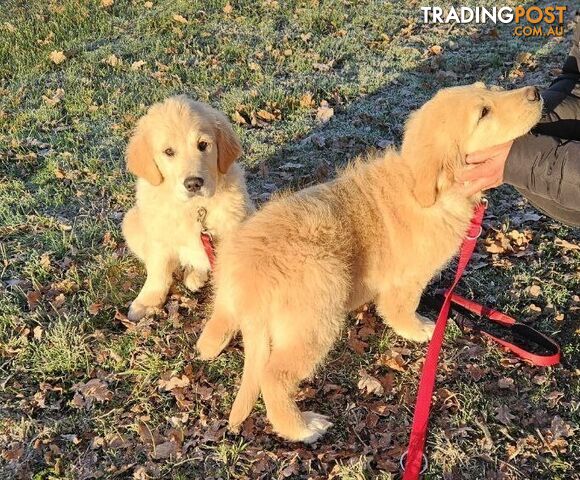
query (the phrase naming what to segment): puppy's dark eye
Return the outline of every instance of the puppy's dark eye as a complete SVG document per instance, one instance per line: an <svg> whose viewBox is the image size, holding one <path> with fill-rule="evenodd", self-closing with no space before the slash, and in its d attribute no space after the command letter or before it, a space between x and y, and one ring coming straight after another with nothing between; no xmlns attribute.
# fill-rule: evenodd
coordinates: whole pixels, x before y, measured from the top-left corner
<svg viewBox="0 0 580 480"><path fill-rule="evenodd" d="M480 118L481 119L485 117L489 114L490 110L490 108L486 106L482 108Z"/></svg>
<svg viewBox="0 0 580 480"><path fill-rule="evenodd" d="M171 148L168 148L164 150L164 154L170 157L173 157L175 155L175 151Z"/></svg>
<svg viewBox="0 0 580 480"><path fill-rule="evenodd" d="M199 141L197 145L198 150L203 152L204 151L207 149L208 143L205 141Z"/></svg>

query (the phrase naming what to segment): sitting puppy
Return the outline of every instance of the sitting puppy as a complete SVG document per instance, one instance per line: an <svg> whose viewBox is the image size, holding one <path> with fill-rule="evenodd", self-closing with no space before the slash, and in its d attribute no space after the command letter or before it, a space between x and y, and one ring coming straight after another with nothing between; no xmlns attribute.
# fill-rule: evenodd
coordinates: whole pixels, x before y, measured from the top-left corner
<svg viewBox="0 0 580 480"><path fill-rule="evenodd" d="M377 154L367 162L360 161L349 167L335 180L272 201L237 229L235 236L225 241L218 250L215 280L216 292L214 311L197 344L201 357L208 359L217 356L239 327L243 333L245 360L242 381L229 418L230 427L235 429L247 418L261 390L273 429L287 440L315 442L331 424L324 416L311 412L301 412L292 397L300 381L312 375L340 334L347 313L365 302L374 301L378 311L395 332L409 340L424 342L432 336L435 324L415 313L421 293L429 281L458 251L481 194L467 198L454 187L454 171L464 165L467 154L517 137L529 131L540 118L542 103L536 88L529 87L511 91L492 91L479 84L442 90L409 118L401 152L389 151Z"/></svg>
<svg viewBox="0 0 580 480"><path fill-rule="evenodd" d="M196 291L207 281L210 264L199 234L204 220L204 226L218 242L245 218L253 209L246 188L243 170L234 162L242 153L239 141L225 116L205 104L193 101L183 95L171 97L150 107L146 115L139 120L129 143L126 155L127 169L138 177L136 188L136 206L126 213L121 230L131 251L144 262L147 270L147 279L137 298L131 303L128 318L135 321L163 305L172 281L172 274L180 266L185 268L184 283L191 291Z"/></svg>

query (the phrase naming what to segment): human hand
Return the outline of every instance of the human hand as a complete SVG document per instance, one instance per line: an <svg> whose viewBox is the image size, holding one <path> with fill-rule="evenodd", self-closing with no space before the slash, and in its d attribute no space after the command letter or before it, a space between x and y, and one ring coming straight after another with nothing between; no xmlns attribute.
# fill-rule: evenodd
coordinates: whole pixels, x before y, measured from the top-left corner
<svg viewBox="0 0 580 480"><path fill-rule="evenodd" d="M471 196L481 191L496 187L503 183L503 177L506 161L514 140L501 144L467 155L466 159L467 165L456 172L455 177L458 189L467 196Z"/></svg>

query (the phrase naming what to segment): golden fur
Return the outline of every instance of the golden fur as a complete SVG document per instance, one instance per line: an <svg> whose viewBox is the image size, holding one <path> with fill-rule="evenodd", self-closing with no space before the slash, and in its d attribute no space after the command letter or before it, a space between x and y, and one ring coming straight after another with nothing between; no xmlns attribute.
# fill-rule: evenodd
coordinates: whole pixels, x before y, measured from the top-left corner
<svg viewBox="0 0 580 480"><path fill-rule="evenodd" d="M312 412L301 412L292 397L300 381L312 375L340 334L347 312L369 301L374 301L380 314L397 333L407 339L423 342L431 337L435 325L415 312L421 293L433 275L444 266L458 250L480 195L466 199L452 187L454 171L465 163L465 154L513 139L525 133L540 119L541 104L533 87L506 92L489 90L482 84L444 89L409 118L401 152L391 151L378 154L367 162L360 161L349 167L335 180L272 201L246 222L220 247L215 278L216 292L214 312L198 342L200 357L207 359L217 356L239 327L244 338L245 360L241 386L230 415L230 426L235 430L249 414L260 392L263 396L268 417L277 433L288 440L310 442L317 440L331 424L326 417Z"/></svg>
<svg viewBox="0 0 580 480"><path fill-rule="evenodd" d="M244 219L253 208L247 193L243 171L238 165L233 163L242 153L240 143L226 118L208 105L190 100L185 96L175 96L153 105L139 121L127 147L127 169L138 176L136 188L136 204L125 216L122 227L128 246L146 264L147 280L129 310L128 318L135 320L162 306L172 281L172 274L179 267L185 267L184 283L192 292L198 289L207 281L210 265L200 240L200 223L196 220L201 206L207 210L206 224L214 239L218 242ZM204 181L199 191L189 193L184 184L185 178L200 178Z"/></svg>

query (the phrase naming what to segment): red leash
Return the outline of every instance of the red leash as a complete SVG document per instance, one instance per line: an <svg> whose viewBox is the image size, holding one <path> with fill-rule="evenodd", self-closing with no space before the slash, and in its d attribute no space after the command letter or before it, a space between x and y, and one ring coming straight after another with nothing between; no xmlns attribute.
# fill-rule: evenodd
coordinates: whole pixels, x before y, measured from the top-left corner
<svg viewBox="0 0 580 480"><path fill-rule="evenodd" d="M423 452L425 443L438 360L451 305L455 303L472 312L487 317L491 320L505 326L509 326L513 332L524 336L538 344L552 348L555 353L548 355L540 355L531 353L511 343L494 336L486 332L484 334L521 357L536 365L549 366L559 363L560 359L560 347L552 340L528 326L517 323L514 319L498 311L483 306L453 293L471 257L477 242L477 238L482 234L482 222L487 203L480 203L476 208L467 234L461 248L455 277L450 287L445 294L444 301L437 319L433 336L429 344L417 395L415 410L408 448L401 458L401 466L404 471L403 480L415 480L427 470L427 459Z"/></svg>
<svg viewBox="0 0 580 480"><path fill-rule="evenodd" d="M205 208L201 207L198 210L198 221L201 227L200 234L200 239L209 262L211 270L214 271L215 261L215 247L212 236L208 229L207 230L205 219L206 219L207 211Z"/></svg>

